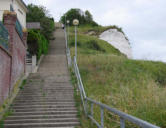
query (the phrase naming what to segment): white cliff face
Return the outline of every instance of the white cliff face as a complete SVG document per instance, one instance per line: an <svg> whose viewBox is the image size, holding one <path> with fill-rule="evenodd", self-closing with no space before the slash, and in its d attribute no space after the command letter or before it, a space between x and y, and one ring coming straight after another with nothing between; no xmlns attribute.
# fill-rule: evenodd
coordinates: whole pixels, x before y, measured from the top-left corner
<svg viewBox="0 0 166 128"><path fill-rule="evenodd" d="M110 29L104 32L99 36L100 38L101 39L108 42L110 44L116 48L122 53L126 55L128 58L132 58L132 53L130 45L128 40L126 39L124 34L120 32L117 31L117 29Z"/></svg>

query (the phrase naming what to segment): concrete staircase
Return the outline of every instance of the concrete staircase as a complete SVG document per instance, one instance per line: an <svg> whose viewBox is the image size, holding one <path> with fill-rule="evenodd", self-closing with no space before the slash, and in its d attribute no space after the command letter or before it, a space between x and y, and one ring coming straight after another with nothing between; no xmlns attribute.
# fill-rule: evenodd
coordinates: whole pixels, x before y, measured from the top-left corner
<svg viewBox="0 0 166 128"><path fill-rule="evenodd" d="M65 41L63 29L59 29L54 32L56 40L51 42L49 52L47 56L43 60L40 66L39 71L35 74L31 74L28 79L26 84L22 90L19 93L12 105L11 108L13 112L12 115L8 116L4 123L4 127L7 128L47 128L52 127L50 128L56 127L63 128L72 128L80 124L77 118L77 110L75 104L73 93L73 88L70 82L69 72L68 72L66 56L65 49Z"/></svg>

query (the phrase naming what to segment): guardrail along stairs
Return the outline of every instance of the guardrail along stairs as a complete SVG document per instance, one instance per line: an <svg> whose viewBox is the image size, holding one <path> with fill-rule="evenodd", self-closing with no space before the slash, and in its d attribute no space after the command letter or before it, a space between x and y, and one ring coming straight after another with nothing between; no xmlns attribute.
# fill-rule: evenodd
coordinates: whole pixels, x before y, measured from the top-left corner
<svg viewBox="0 0 166 128"><path fill-rule="evenodd" d="M44 58L41 64L37 73L30 75L25 86L21 90L13 103L11 107L12 113L4 122L4 128L39 128L58 127L62 128L64 127L71 128L80 124L77 118L77 112L74 99L73 88L69 81L70 79L67 66L66 54L65 50L66 48L64 32L62 29L58 29L54 32L56 40L51 42L50 41L50 46L48 54Z"/></svg>

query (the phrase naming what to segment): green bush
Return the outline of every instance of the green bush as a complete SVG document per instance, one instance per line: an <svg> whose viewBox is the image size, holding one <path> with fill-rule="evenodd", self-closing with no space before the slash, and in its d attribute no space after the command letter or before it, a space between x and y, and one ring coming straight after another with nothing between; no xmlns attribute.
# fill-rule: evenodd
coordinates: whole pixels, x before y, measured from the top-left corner
<svg viewBox="0 0 166 128"><path fill-rule="evenodd" d="M70 47L75 47L75 40L72 40L69 44ZM79 41L77 41L77 46L80 47L81 47L81 42Z"/></svg>
<svg viewBox="0 0 166 128"><path fill-rule="evenodd" d="M31 55L37 55L38 60L39 59L42 53L43 54L47 54L48 50L48 40L44 37L45 36L41 34L40 31L32 30L31 29L28 33L27 43L28 45L28 50Z"/></svg>
<svg viewBox="0 0 166 128"><path fill-rule="evenodd" d="M106 51L98 44L96 40L90 40L87 42L87 46L90 50L91 49L104 52Z"/></svg>
<svg viewBox="0 0 166 128"><path fill-rule="evenodd" d="M41 6L33 5L34 4L30 4L26 7L28 7L27 20L27 22L40 22L41 26L42 30L41 28L41 32L45 37L48 40L53 38L52 35L53 32L55 28L54 25L55 27L54 23L54 19L51 17L50 16L49 12L45 7Z"/></svg>

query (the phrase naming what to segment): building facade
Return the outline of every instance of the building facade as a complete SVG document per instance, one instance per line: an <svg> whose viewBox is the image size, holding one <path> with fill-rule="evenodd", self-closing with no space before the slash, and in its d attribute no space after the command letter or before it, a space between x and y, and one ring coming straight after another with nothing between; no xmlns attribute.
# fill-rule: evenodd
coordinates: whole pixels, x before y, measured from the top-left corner
<svg viewBox="0 0 166 128"><path fill-rule="evenodd" d="M5 10L8 10L16 12L17 16L18 19L22 27L22 28L26 28L26 14L28 11L28 10L25 4L22 0L0 0L0 21L3 21L3 14Z"/></svg>

